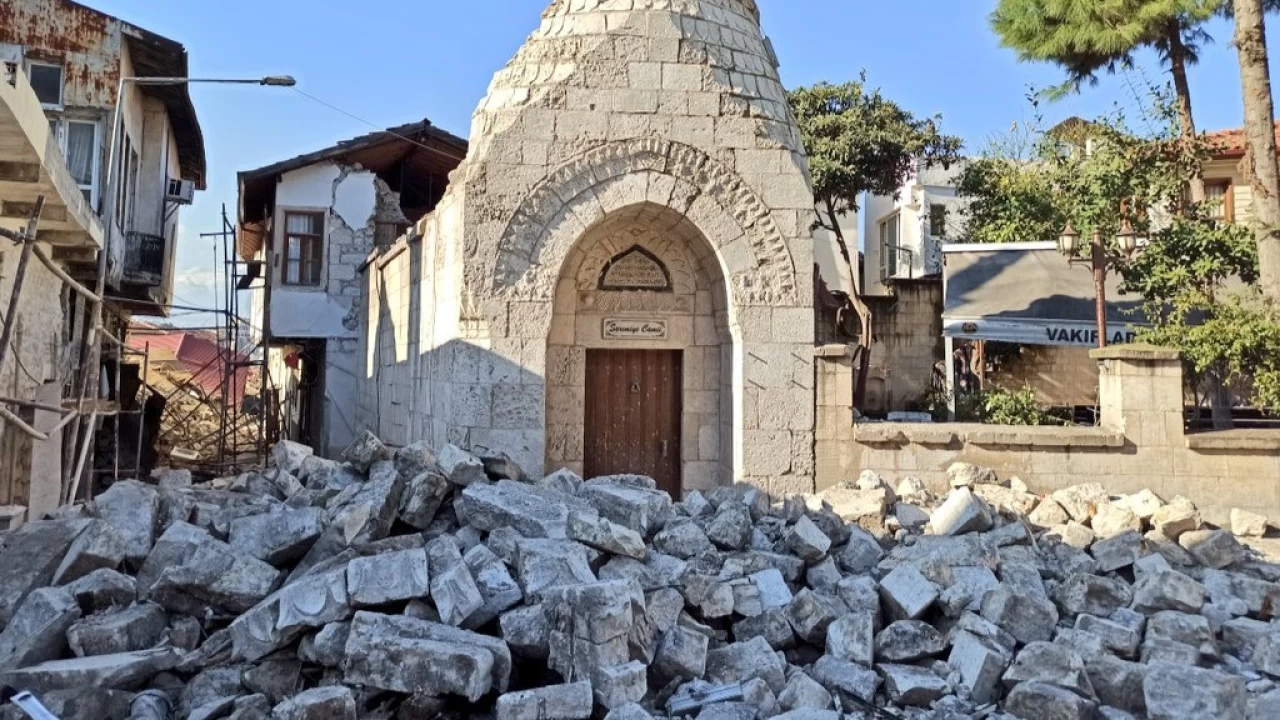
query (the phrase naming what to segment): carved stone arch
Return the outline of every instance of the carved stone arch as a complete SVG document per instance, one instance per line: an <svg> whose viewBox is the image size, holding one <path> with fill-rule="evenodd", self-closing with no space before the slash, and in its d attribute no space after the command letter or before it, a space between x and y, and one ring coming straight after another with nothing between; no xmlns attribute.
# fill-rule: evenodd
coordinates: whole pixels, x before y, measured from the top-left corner
<svg viewBox="0 0 1280 720"><path fill-rule="evenodd" d="M786 242L765 202L737 174L701 150L676 142L651 137L610 143L590 150L548 174L515 210L499 240L493 278L494 292L501 296L532 300L548 298L564 261L577 239L617 208L650 202L674 210L697 226L712 245L726 271L736 303L744 305L794 304L797 297L796 269Z"/></svg>

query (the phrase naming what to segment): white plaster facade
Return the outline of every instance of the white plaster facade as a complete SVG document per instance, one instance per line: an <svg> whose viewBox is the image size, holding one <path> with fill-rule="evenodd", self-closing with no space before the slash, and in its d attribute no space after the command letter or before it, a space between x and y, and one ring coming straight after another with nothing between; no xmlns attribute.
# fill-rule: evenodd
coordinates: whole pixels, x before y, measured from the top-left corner
<svg viewBox="0 0 1280 720"><path fill-rule="evenodd" d="M963 168L963 164L954 164L947 168L939 166L919 167L905 180L896 198L891 196L867 195L860 215L864 221L863 234L865 249L863 294L870 296L890 296L894 294L892 284L893 280L915 280L940 275L942 268L941 245L949 240L964 237L964 217L968 202L956 195L955 185Z"/></svg>
<svg viewBox="0 0 1280 720"><path fill-rule="evenodd" d="M562 467L580 468L583 424L584 353L597 346L682 349L681 475L685 490L741 479L780 493L813 488L813 200L804 152L754 0L555 0L516 57L496 76L473 118L470 151L439 206L396 249L366 269L365 389L359 418L386 436L508 451L534 476ZM672 273L668 294L600 290L593 282L602 263L634 244L649 249ZM631 341L601 336L601 314L667 322L666 339Z"/></svg>

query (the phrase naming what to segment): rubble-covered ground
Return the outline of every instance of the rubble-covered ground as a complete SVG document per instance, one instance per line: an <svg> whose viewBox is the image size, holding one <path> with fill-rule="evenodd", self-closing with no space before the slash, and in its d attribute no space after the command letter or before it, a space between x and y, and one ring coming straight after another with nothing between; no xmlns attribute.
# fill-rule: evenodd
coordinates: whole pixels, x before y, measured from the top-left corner
<svg viewBox="0 0 1280 720"><path fill-rule="evenodd" d="M1116 499L1100 485L1076 486L1042 499L980 467L956 465L947 497L937 499L913 478L892 489L873 473L816 496L776 499L745 485L692 493L678 504L640 475L582 479L564 470L532 483L504 456L477 457L452 446L389 448L367 435L335 463L288 442L274 448L274 468L197 486L181 471L160 472L151 483L119 482L86 507L67 508L0 538L0 687L32 691L61 720L265 719L298 720L494 717L500 720L695 718L701 720L901 718L1236 720L1280 718L1280 567L1252 558L1235 536L1264 534L1266 519L1237 512L1231 530L1204 528L1192 503L1143 493ZM24 717L15 706L0 717Z"/></svg>

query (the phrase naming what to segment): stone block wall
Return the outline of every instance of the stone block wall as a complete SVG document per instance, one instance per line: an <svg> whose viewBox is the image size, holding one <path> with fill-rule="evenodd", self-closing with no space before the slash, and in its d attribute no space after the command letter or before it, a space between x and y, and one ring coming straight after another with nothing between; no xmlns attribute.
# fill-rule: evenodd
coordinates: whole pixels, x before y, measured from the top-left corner
<svg viewBox="0 0 1280 720"><path fill-rule="evenodd" d="M1098 380L1097 365L1089 356L1090 348L1035 346L1021 346L1018 354L1005 360L999 367L988 370L986 377L987 389L1000 388L1014 391L1031 386L1039 403L1057 407L1080 406L1096 406L1098 402Z"/></svg>
<svg viewBox="0 0 1280 720"><path fill-rule="evenodd" d="M894 295L889 298L866 298L873 314L873 335L875 339L868 379L866 415L880 416L893 411L918 410L928 396L937 363L942 360L944 353L942 337L942 283L936 278L914 281L895 281L893 285Z"/></svg>
<svg viewBox="0 0 1280 720"><path fill-rule="evenodd" d="M1099 365L1102 420L1099 427L1020 427L954 424L869 423L856 426L833 411L819 414L817 447L819 488L828 487L872 468L894 483L913 475L940 492L947 485L946 470L953 462L962 461L992 467L1003 477L1020 476L1033 491L1044 493L1079 483L1099 482L1115 493L1132 493L1147 487L1166 499L1182 494L1197 503L1206 520L1225 525L1232 507L1265 514L1274 522L1280 521L1280 431L1237 431L1186 434L1183 423L1182 368L1176 352L1140 346L1118 346L1092 353Z"/></svg>

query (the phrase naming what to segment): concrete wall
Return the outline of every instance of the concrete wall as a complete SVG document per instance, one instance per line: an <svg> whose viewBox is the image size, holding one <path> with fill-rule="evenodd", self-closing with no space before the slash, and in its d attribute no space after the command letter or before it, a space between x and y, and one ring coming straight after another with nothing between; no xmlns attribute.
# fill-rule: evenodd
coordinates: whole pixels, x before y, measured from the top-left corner
<svg viewBox="0 0 1280 720"><path fill-rule="evenodd" d="M862 214L865 261L863 293L869 296L892 296L895 283L882 277L882 250L880 229L881 223L897 212L899 219L899 246L911 251L910 258L900 252L895 276L908 279L918 279L939 275L942 269L941 245L950 239L962 237L964 233L964 211L969 203L957 196L954 186L961 169L960 164L947 168L938 167L918 168L905 180L896 197L867 195ZM944 207L946 214L942 235L935 236L932 231L931 210L933 206Z"/></svg>
<svg viewBox="0 0 1280 720"><path fill-rule="evenodd" d="M1182 494L1196 503L1207 520L1224 525L1233 507L1266 514L1273 522L1280 521L1280 433L1273 431L1235 431L1186 434L1183 423L1182 368L1176 352L1140 346L1117 346L1092 353L1099 363L1102 422L1099 428L1018 427L950 424L854 424L836 412L820 412L818 426L818 487L827 487L872 468L894 484L906 476L916 476L938 491L947 485L946 470L953 462L964 461L995 468L1001 477L1020 476L1033 491L1044 493L1079 483L1101 482L1114 493L1131 493L1147 487L1166 500ZM819 369L820 381L831 368Z"/></svg>

